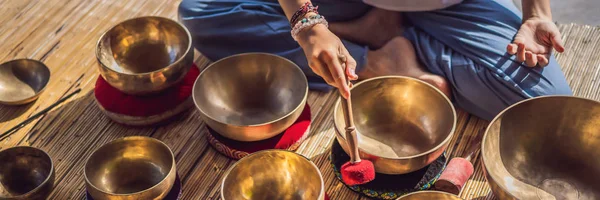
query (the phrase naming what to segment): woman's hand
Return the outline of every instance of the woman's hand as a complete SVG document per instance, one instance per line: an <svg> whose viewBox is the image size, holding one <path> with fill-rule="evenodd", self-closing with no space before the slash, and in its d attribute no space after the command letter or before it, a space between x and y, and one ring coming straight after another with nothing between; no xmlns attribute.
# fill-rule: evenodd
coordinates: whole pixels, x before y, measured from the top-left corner
<svg viewBox="0 0 600 200"><path fill-rule="evenodd" d="M345 81L345 76L348 76L350 80L356 80L358 77L355 72L356 66L356 62L349 53L339 38L334 34L325 26L321 24L316 25L303 31L298 34L297 38L300 45L303 49L308 61L308 63L313 72L322 77L328 84L338 88L343 97L345 98L349 97L350 91L349 87ZM346 61L345 65L347 66L345 72L342 66L340 56L346 56Z"/></svg>
<svg viewBox="0 0 600 200"><path fill-rule="evenodd" d="M553 48L559 52L564 52L564 47L561 38L561 34L556 26L550 19L539 17L531 17L524 21L516 35L513 42L507 46L507 52L512 55L517 55L517 60L523 62L530 67L534 67L539 64L539 66L543 67L548 65L550 56Z"/></svg>

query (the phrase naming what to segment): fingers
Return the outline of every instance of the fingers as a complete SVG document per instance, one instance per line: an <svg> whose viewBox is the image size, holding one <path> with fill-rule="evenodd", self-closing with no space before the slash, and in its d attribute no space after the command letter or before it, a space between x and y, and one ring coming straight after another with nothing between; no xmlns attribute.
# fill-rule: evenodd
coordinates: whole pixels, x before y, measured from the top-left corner
<svg viewBox="0 0 600 200"><path fill-rule="evenodd" d="M516 45L518 45L517 58L518 61L523 62L526 60L526 56L525 53L526 55L525 45L522 43L518 44Z"/></svg>
<svg viewBox="0 0 600 200"><path fill-rule="evenodd" d="M345 60L346 68L346 74L350 79L351 80L356 80L358 79L358 75L356 75L356 68L357 64L356 62L347 50L348 49L342 48L342 54Z"/></svg>
<svg viewBox="0 0 600 200"><path fill-rule="evenodd" d="M516 54L518 49L518 45L513 43L512 44L508 44L507 47L507 52L511 55L512 55Z"/></svg>
<svg viewBox="0 0 600 200"><path fill-rule="evenodd" d="M327 65L317 58L313 59L312 59L309 64L310 65L313 72L323 78L326 83L335 87L337 87L332 77L331 78L331 74L326 66Z"/></svg>
<svg viewBox="0 0 600 200"><path fill-rule="evenodd" d="M346 82L346 74L343 69L340 62L338 53L331 51L327 51L321 56L322 60L324 60L335 83L341 94L344 98L348 98L350 94L350 90L348 85Z"/></svg>
<svg viewBox="0 0 600 200"><path fill-rule="evenodd" d="M537 55L538 64L540 67L544 67L548 65L549 64L549 60L548 60L547 56L543 55Z"/></svg>
<svg viewBox="0 0 600 200"><path fill-rule="evenodd" d="M565 50L563 44L560 34L557 29L555 34L554 32L551 39L552 43L552 44L554 48L557 51L562 53Z"/></svg>
<svg viewBox="0 0 600 200"><path fill-rule="evenodd" d="M538 61L537 59L537 55L535 55L532 53L528 51L524 54L526 54L526 62L525 60L526 65L530 67L534 67L536 66Z"/></svg>

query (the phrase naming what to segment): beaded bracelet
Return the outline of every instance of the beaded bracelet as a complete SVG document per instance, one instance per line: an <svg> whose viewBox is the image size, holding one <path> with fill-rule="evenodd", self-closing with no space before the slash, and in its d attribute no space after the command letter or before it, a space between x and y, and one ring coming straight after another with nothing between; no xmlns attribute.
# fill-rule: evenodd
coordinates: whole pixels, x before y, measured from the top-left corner
<svg viewBox="0 0 600 200"><path fill-rule="evenodd" d="M307 2L297 10L293 15L290 20L290 25L294 25L303 17L308 13L311 12L318 14L318 6L312 6L314 5L310 2Z"/></svg>
<svg viewBox="0 0 600 200"><path fill-rule="evenodd" d="M292 29L291 34L295 41L297 41L297 35L303 30L314 26L318 24L322 24L328 27L328 23L323 16L316 14L318 15L311 16L307 18L304 18L296 23Z"/></svg>

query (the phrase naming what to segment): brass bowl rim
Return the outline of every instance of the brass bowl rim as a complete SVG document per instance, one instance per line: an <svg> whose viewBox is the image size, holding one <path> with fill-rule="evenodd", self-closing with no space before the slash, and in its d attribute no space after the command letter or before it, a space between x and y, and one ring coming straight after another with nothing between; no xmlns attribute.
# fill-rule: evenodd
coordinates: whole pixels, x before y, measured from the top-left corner
<svg viewBox="0 0 600 200"><path fill-rule="evenodd" d="M252 153L237 161L230 167L227 170L224 174L221 183L221 187L220 191L221 199L225 199L223 188L225 187L225 183L226 179L230 174L231 171L245 158L252 157L250 156L255 156L258 154L272 152L279 152L295 154L297 156L299 156L307 160L311 166L315 169L320 180L320 188L321 190L318 197L322 197L325 193L324 180L321 172L317 166L310 159L303 155L295 152L286 150L278 149L268 149L266 150L262 150Z"/></svg>
<svg viewBox="0 0 600 200"><path fill-rule="evenodd" d="M225 57L214 62L207 66L199 75L196 79L194 83L192 91L192 95L195 107L200 111L202 115L207 117L211 120L222 124L226 124L230 126L239 127L257 127L272 124L281 120L293 114L300 109L304 109L307 100L309 88L308 87L308 81L306 77L300 67L288 59L275 54L256 52L250 52L248 53L242 53L229 56ZM302 75L304 86L304 94L300 103L292 110L286 114L276 119L266 122L254 124L245 125L241 124L233 124L229 122L220 121L209 115L198 105L198 101L196 99L196 86L199 85L199 81L206 71L218 63L230 58L243 56L247 56L250 55L262 55L273 56L283 60L291 64L299 73L304 74Z"/></svg>
<svg viewBox="0 0 600 200"><path fill-rule="evenodd" d="M20 59L15 59L0 63L0 67L13 62L21 61L34 62L41 65L48 73L48 80L39 91L36 91L34 95L23 99L12 101L8 101L0 100L1 105L2 104L9 105L20 105L28 103L38 98L41 93L45 90L51 79L51 72L47 65L42 62L38 60L27 58L18 58Z"/></svg>
<svg viewBox="0 0 600 200"><path fill-rule="evenodd" d="M107 143L102 145L93 151L87 159L84 166L84 177L87 185L91 186L94 190L98 191L104 194L115 196L129 196L144 193L149 191L155 188L160 185L168 179L168 177L172 175L173 171L176 166L175 157L172 151L168 145L160 140L151 137L143 136L128 136L113 140ZM161 145L165 146L168 150L171 156L171 167L168 174L166 174L162 180L151 187L134 193L118 194L110 192L105 191L98 188L88 179L87 172L87 167L89 163L90 158L102 148L106 146L114 143L133 139L142 139L157 142Z"/></svg>
<svg viewBox="0 0 600 200"><path fill-rule="evenodd" d="M449 195L455 197L459 199L464 199L457 195L450 193L441 191L433 190L420 190L422 191L411 192L403 195L397 198L396 200L401 200L401 199L409 196L418 194L423 193L437 193Z"/></svg>
<svg viewBox="0 0 600 200"><path fill-rule="evenodd" d="M40 152L42 152L45 157L47 157L50 162L50 170L47 177L46 178L42 183L35 188L26 193L20 195L12 196L4 196L0 194L0 197L5 198L11 199L14 198L16 199L26 197L38 191L47 184L51 178L53 173L54 173L54 164L52 159L48 153L42 149L30 146L17 146L9 148L0 151L0 155L3 152L14 149L22 148L27 149L31 149Z"/></svg>
<svg viewBox="0 0 600 200"><path fill-rule="evenodd" d="M488 175L493 183L502 189L502 191L509 191L504 185L498 184L499 182L489 173L488 164L490 158L486 158L485 153L485 141L487 141L488 135L492 125L497 121L509 110L517 106L527 102L536 100L541 99L560 98L564 98L575 99L593 102L599 104L600 102L595 100L582 97L573 96L565 95L547 95L543 96L540 96L527 99L518 102L514 104L509 106L503 110L492 119L489 124L485 130L485 134L484 134L480 148L482 161L481 163L485 171ZM517 198L509 192L504 192L512 197Z"/></svg>
<svg viewBox="0 0 600 200"><path fill-rule="evenodd" d="M407 79L421 83L433 89L445 99L451 109L452 113L453 119L452 127L447 137L441 142L436 146L427 151L414 155L409 156L397 157L392 158L392 157L381 156L370 152L358 147L360 151L364 152L368 154L376 156L380 158L395 160L399 160L410 159L420 157L432 153L446 145L452 138L455 132L456 127L457 123L457 114L454 106L447 96L437 88L428 83L412 77L393 75L388 76L381 76L364 80L354 85L351 89L352 90L362 84L372 81L382 79ZM337 109L340 105L342 96L338 98L334 106L334 111L333 115L335 120L337 114ZM334 119L334 127L338 133L344 133L343 129L336 124Z"/></svg>
<svg viewBox="0 0 600 200"><path fill-rule="evenodd" d="M159 72L165 71L175 65L181 62L185 59L185 55L189 54L192 48L192 37L189 31L184 25L177 21L169 18L158 16L139 16L141 17L136 17L124 20L116 24L108 29L101 35L96 44L96 48L95 53L97 62L104 68L109 70L118 74L133 76L144 75L148 75ZM172 22L184 30L187 36L189 42L188 42L186 50L179 59L168 65L156 70L148 72L138 73L129 73L121 72L117 71L112 68L105 65L100 59L100 49L102 49L100 46L101 42L105 37L108 33L116 27L126 22L142 19L144 18L156 18Z"/></svg>

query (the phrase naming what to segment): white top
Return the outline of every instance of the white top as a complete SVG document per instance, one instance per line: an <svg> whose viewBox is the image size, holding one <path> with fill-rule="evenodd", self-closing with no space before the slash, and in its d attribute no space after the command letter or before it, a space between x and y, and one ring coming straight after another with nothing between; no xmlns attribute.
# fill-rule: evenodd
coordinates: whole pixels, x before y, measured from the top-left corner
<svg viewBox="0 0 600 200"><path fill-rule="evenodd" d="M397 11L427 11L441 9L460 3L463 0L363 0L363 2L369 5L386 10Z"/></svg>

